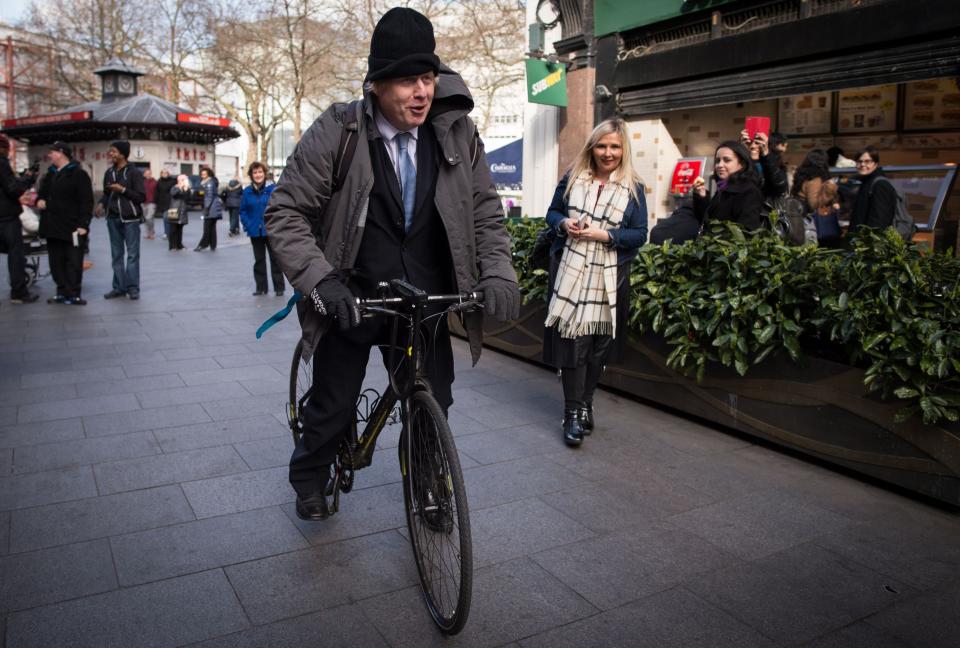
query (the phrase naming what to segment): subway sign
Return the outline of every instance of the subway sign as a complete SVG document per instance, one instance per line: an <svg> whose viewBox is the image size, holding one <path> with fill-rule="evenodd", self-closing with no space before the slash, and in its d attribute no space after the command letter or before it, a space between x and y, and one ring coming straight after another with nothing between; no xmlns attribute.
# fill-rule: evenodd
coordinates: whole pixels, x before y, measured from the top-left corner
<svg viewBox="0 0 960 648"><path fill-rule="evenodd" d="M525 61L528 96L528 102L563 107L568 106L566 75L566 69L563 64L537 59L529 59Z"/></svg>

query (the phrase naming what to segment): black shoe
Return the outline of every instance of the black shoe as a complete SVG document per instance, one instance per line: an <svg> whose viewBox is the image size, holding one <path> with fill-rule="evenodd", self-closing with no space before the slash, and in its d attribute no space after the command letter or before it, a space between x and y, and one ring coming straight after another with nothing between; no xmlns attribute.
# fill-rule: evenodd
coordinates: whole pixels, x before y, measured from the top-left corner
<svg viewBox="0 0 960 648"><path fill-rule="evenodd" d="M39 295L32 293L28 292L17 296L11 296L10 302L16 304L22 304L33 303L39 300Z"/></svg>
<svg viewBox="0 0 960 648"><path fill-rule="evenodd" d="M252 296L259 296L266 295L268 291L264 290L257 290L252 293Z"/></svg>
<svg viewBox="0 0 960 648"><path fill-rule="evenodd" d="M594 419L592 403L588 403L584 407L580 409L580 418L584 436L585 435L589 435L594 429Z"/></svg>
<svg viewBox="0 0 960 648"><path fill-rule="evenodd" d="M196 252L204 251L206 248L206 246L199 246L199 245L193 249Z"/></svg>
<svg viewBox="0 0 960 648"><path fill-rule="evenodd" d="M47 304L58 304L63 303L66 298L62 294L58 294L53 297L46 299Z"/></svg>
<svg viewBox="0 0 960 648"><path fill-rule="evenodd" d="M579 408L574 408L570 409L566 409L564 413L563 426L563 432L564 442L571 447L576 447L582 445L584 432L579 417Z"/></svg>
<svg viewBox="0 0 960 648"><path fill-rule="evenodd" d="M298 518L308 521L320 521L326 519L330 515L325 496L321 493L315 493L306 497L298 496L296 502L296 511Z"/></svg>
<svg viewBox="0 0 960 648"><path fill-rule="evenodd" d="M275 290L275 294L277 297L281 297L284 296L284 290L277 290L276 292Z"/></svg>
<svg viewBox="0 0 960 648"><path fill-rule="evenodd" d="M134 291L129 291L128 294L128 298L131 300L139 300L140 296L140 292L138 290Z"/></svg>
<svg viewBox="0 0 960 648"><path fill-rule="evenodd" d="M104 299L112 299L126 296L125 292L117 290L113 290L103 295Z"/></svg>

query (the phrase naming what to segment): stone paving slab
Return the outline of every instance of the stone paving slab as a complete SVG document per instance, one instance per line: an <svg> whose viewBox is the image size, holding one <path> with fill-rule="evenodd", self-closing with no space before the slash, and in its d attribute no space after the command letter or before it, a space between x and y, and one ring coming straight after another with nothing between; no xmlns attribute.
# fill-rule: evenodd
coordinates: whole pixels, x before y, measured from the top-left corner
<svg viewBox="0 0 960 648"><path fill-rule="evenodd" d="M906 585L816 546L807 544L792 548L753 562L741 564L708 574L689 582L690 589L699 596L744 621L781 645L800 643L844 626L908 597L916 591Z"/></svg>
<svg viewBox="0 0 960 648"><path fill-rule="evenodd" d="M175 525L114 537L110 541L120 585L124 586L135 585L297 550L309 546L303 536L279 509L273 507Z"/></svg>
<svg viewBox="0 0 960 648"><path fill-rule="evenodd" d="M408 542L395 530L231 566L225 570L252 623L261 624L344 604L413 585L418 581ZM419 592L411 590L409 595L420 604L421 598Z"/></svg>
<svg viewBox="0 0 960 648"><path fill-rule="evenodd" d="M52 471L5 477L0 477L0 510L20 509L96 496L97 492L92 470L89 466L68 467Z"/></svg>
<svg viewBox="0 0 960 648"><path fill-rule="evenodd" d="M109 544L106 540L96 540L89 542L78 543L22 554L16 554L0 559L0 611L7 612L35 607L112 590L118 586Z"/></svg>
<svg viewBox="0 0 960 648"><path fill-rule="evenodd" d="M231 446L217 446L215 447L198 449L126 460L101 463L93 467L100 493L105 495L119 492L130 491L236 473L243 472L251 468Z"/></svg>
<svg viewBox="0 0 960 648"><path fill-rule="evenodd" d="M49 470L56 468L99 463L110 461L158 454L161 448L151 432L135 432L105 437L73 440L50 444L29 446L17 449L14 472L19 474Z"/></svg>
<svg viewBox="0 0 960 648"><path fill-rule="evenodd" d="M111 285L104 222L96 221L91 268L84 275L88 306L68 309L39 303L0 311L0 648L28 646L398 646L764 646L956 648L960 570L960 514L720 430L601 390L596 397L597 429L577 451L565 447L560 436L561 386L554 372L486 350L475 368L465 343L454 341L457 374L450 420L467 483L476 565L472 613L463 635L446 640L434 629L422 602L405 524L396 424L382 431L373 465L359 473L337 516L319 524L297 520L286 470L293 443L286 422L287 377L298 330L292 318L256 341L255 328L286 301L279 298L252 298L251 253L247 239L226 239L216 254L170 254L160 241L143 241L143 298L139 301L98 299ZM366 383L380 389L386 380L379 354L372 353ZM52 288L48 278L36 286L44 299Z"/></svg>
<svg viewBox="0 0 960 648"><path fill-rule="evenodd" d="M179 486L166 486L157 488L84 499L75 501L14 511L11 520L11 551L22 551L94 539L193 520L195 516Z"/></svg>
<svg viewBox="0 0 960 648"><path fill-rule="evenodd" d="M250 626L233 591L220 569L107 593L11 614L8 621L7 646L46 648L57 646L100 648L168 648L241 630Z"/></svg>
<svg viewBox="0 0 960 648"><path fill-rule="evenodd" d="M474 600L468 626L452 643L437 632L421 602L418 588L410 588L368 599L362 603L365 612L393 647L401 648L439 647L455 643L459 646L498 646L596 613L596 609L530 560L521 558L475 571Z"/></svg>

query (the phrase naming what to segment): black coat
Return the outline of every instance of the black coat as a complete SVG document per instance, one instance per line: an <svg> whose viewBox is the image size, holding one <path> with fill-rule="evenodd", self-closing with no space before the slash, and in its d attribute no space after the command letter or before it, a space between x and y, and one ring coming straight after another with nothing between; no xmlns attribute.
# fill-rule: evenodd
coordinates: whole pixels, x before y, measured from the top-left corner
<svg viewBox="0 0 960 648"><path fill-rule="evenodd" d="M881 229L892 226L896 209L897 195L895 190L889 182L881 182L874 184L879 177L885 177L882 169L878 169L866 177L861 178L861 182L851 215L849 231L853 232L862 227Z"/></svg>
<svg viewBox="0 0 960 648"><path fill-rule="evenodd" d="M157 186L155 192L155 203L158 214L162 215L165 211L171 207L171 190L176 184L176 178L170 176L162 177L157 180Z"/></svg>
<svg viewBox="0 0 960 648"><path fill-rule="evenodd" d="M41 213L39 233L42 238L71 241L73 232L78 228L89 229L94 203L92 185L90 177L78 162L71 162L58 171L52 167L42 180L38 192L38 199L46 200L46 207Z"/></svg>
<svg viewBox="0 0 960 648"><path fill-rule="evenodd" d="M0 154L0 221L19 219L22 209L19 198L31 184L30 180L23 179L15 174L10 164L8 157Z"/></svg>
<svg viewBox="0 0 960 648"><path fill-rule="evenodd" d="M118 217L125 222L141 221L142 217L142 204L146 197L142 172L134 165L128 163L119 170L110 165L104 173L103 186L104 193L99 202L103 205L106 217ZM120 193L109 190L108 186L115 183L122 185L126 190Z"/></svg>
<svg viewBox="0 0 960 648"><path fill-rule="evenodd" d="M789 186L786 168L782 162L780 154L777 151L771 150L768 155L760 157L759 161L760 167L761 191L764 198L771 200L778 198L787 194Z"/></svg>
<svg viewBox="0 0 960 648"><path fill-rule="evenodd" d="M742 176L738 173L728 185L709 199L695 194L694 199L694 210L698 221L703 223L705 218L708 228L711 222L722 221L734 221L744 230L751 231L759 229L762 223L761 215L763 211L763 196L759 187L751 178Z"/></svg>

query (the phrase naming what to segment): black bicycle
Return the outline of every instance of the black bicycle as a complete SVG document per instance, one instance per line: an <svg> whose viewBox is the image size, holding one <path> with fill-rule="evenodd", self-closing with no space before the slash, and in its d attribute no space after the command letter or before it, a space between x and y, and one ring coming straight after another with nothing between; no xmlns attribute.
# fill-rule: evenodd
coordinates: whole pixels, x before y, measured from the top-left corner
<svg viewBox="0 0 960 648"><path fill-rule="evenodd" d="M423 595L431 617L444 634L460 633L469 615L472 589L472 547L468 506L460 464L446 415L438 403L423 372L424 328L445 315L480 307L481 294L431 295L399 279L380 286L383 297L357 300L364 317L387 316L392 319L387 359L389 382L382 395L371 389L362 392L357 403L357 416L340 447L328 489L331 516L339 510L339 494L351 492L356 471L371 465L377 438L388 422L402 421L402 430L398 447L407 523ZM313 357L303 357L301 341L297 343L291 367L288 419L295 443L303 432L301 412L312 391ZM427 315L428 306L449 305L444 309Z"/></svg>

